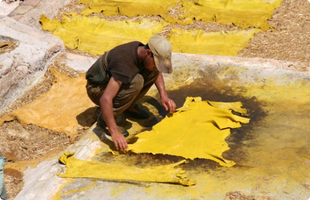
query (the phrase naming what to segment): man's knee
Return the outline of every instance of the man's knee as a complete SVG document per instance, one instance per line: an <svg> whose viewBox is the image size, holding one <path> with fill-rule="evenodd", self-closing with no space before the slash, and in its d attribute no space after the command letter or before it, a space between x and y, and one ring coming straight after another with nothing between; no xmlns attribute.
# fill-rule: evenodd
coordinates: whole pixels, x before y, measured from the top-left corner
<svg viewBox="0 0 310 200"><path fill-rule="evenodd" d="M92 102L99 106L100 102L99 104L100 98L104 90L104 87L100 86L94 86L88 83L87 82L86 88L87 94L89 98L90 98Z"/></svg>

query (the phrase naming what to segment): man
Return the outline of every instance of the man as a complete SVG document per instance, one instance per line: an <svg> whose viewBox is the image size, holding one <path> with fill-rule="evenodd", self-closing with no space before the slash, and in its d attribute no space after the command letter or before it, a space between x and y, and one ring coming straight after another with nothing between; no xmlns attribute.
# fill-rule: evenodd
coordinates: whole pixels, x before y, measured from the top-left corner
<svg viewBox="0 0 310 200"><path fill-rule="evenodd" d="M101 114L98 118L98 125L106 129L111 136L117 150L123 151L128 147L125 137L129 134L124 128L117 126L115 119L123 112L127 112L139 118L147 118L149 114L142 111L136 104L139 99L144 96L153 84L155 83L161 98L161 102L165 109L171 113L175 111L176 105L174 101L168 97L164 84L163 73L172 73L171 57L172 51L172 46L166 39L160 36L153 36L146 45L136 41L121 45L114 48L100 57L91 67L87 72L86 76L87 82L86 86L88 95L91 100L100 107Z"/></svg>

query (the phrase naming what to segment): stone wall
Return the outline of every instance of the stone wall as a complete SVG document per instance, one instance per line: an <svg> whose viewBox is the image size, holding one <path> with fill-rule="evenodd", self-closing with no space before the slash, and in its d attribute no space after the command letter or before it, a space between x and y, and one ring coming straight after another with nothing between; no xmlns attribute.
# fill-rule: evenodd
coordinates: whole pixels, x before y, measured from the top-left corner
<svg viewBox="0 0 310 200"><path fill-rule="evenodd" d="M8 17L5 17L0 20L0 42L10 42L13 48L3 49L0 53L0 108L0 114L4 112L14 101L23 95L37 83L41 80L49 64L58 53L66 51L64 45L61 39L50 34L42 32L36 29L20 23Z"/></svg>

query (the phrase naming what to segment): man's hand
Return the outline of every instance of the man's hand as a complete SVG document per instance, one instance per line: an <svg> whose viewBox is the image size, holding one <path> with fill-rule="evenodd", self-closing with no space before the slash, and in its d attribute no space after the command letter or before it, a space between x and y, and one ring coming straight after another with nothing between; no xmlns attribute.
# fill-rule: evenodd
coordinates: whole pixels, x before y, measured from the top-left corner
<svg viewBox="0 0 310 200"><path fill-rule="evenodd" d="M125 150L128 148L127 142L123 134L122 134L118 131L114 133L111 133L111 136L116 148L116 150L124 151Z"/></svg>
<svg viewBox="0 0 310 200"><path fill-rule="evenodd" d="M171 114L175 112L176 106L175 102L171 99L167 97L163 97L165 98L161 98L161 102L167 112L169 108L169 113Z"/></svg>

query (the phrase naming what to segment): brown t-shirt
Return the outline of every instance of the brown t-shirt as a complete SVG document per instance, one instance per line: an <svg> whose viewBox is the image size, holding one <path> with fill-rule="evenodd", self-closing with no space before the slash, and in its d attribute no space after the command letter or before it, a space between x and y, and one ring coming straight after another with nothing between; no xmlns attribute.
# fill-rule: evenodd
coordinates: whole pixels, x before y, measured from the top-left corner
<svg viewBox="0 0 310 200"><path fill-rule="evenodd" d="M143 44L137 41L123 44L116 47L109 51L108 55L107 60L108 65L105 71L116 80L126 84L130 83L135 75L140 72L144 69L143 65L139 63L137 51L138 46L143 46ZM86 78L91 81L96 76L96 82L101 82L98 79L98 74L100 71L100 67L103 67L99 64L94 65L87 71ZM99 79L104 78L99 76Z"/></svg>

